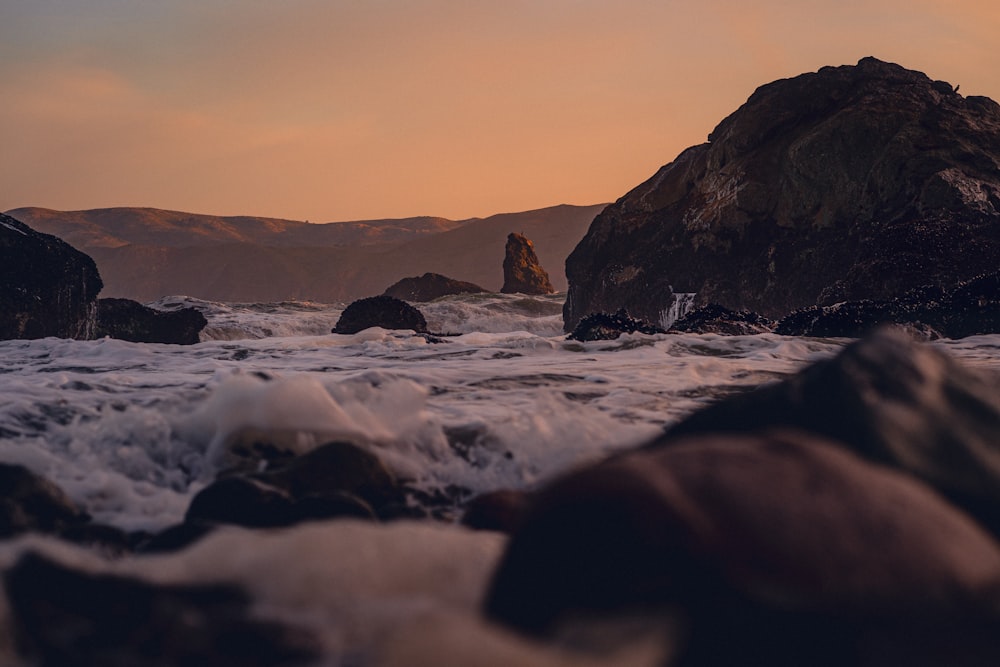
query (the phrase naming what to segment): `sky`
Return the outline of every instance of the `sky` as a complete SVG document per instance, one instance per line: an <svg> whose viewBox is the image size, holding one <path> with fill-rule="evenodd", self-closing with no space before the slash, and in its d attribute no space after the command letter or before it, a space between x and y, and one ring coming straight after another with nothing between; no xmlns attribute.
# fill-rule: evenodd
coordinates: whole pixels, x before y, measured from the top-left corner
<svg viewBox="0 0 1000 667"><path fill-rule="evenodd" d="M1000 98L1000 2L989 0L556 0L3 0L0 15L0 211L28 205L67 210L123 206L146 206L220 215L257 215L318 222L432 215L461 219L567 203L592 204L616 200L690 145L702 143L714 126L764 83L871 55L961 86L961 93Z"/></svg>

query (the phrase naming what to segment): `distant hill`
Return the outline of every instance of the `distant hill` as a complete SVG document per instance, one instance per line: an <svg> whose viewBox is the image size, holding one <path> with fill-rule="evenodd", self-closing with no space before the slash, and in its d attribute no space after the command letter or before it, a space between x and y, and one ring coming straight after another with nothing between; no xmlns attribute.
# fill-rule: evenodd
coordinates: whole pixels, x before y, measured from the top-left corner
<svg viewBox="0 0 1000 667"><path fill-rule="evenodd" d="M310 300L324 302L346 301L377 294L401 278L435 272L498 291L502 285L502 264L507 233L521 232L533 241L541 263L547 269L557 290L565 290L564 262L604 206L561 206L461 221L430 217L317 224L268 218L212 216L144 208L120 208L65 212L36 208L15 209L7 213L40 232L56 235L93 257L106 284L101 296L151 301L165 295L182 294L218 301Z"/></svg>

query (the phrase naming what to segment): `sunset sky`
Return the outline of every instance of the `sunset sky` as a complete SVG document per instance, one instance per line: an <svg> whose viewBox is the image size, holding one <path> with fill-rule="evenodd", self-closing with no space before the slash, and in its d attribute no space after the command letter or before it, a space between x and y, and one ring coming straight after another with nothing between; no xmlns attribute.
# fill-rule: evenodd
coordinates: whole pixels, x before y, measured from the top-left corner
<svg viewBox="0 0 1000 667"><path fill-rule="evenodd" d="M873 55L960 85L962 93L1000 98L1000 4L993 0L703 0L697 3L666 0L4 0L0 13L0 211L22 206L74 209L135 205L228 215L243 214L326 221L430 214L459 219L564 203L589 204L615 200L687 146L703 142L713 127L765 82Z"/></svg>

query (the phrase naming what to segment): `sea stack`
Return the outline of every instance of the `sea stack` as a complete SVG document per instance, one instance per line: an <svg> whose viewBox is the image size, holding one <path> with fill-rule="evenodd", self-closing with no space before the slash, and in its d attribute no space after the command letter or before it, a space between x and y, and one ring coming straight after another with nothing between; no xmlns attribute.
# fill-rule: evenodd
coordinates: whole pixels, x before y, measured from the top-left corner
<svg viewBox="0 0 1000 667"><path fill-rule="evenodd" d="M520 233L510 233L507 240L503 265L504 277L504 283L501 293L517 293L533 295L551 294L555 292L546 271L541 267L532 242Z"/></svg>
<svg viewBox="0 0 1000 667"><path fill-rule="evenodd" d="M853 66L832 67L764 85L709 135L707 143L691 147L599 215L565 264L569 286L563 322L568 332L588 313L627 310L632 316L662 325L677 293L696 293L695 306L715 303L733 310L751 310L774 319L800 308L861 299L890 299L925 284L947 287L995 269L1000 250L1000 105L987 97L961 96L951 84L870 57Z"/></svg>
<svg viewBox="0 0 1000 667"><path fill-rule="evenodd" d="M52 336L61 338L88 339L93 336L97 307L96 301L103 284L94 261L57 237L37 232L12 217L0 214L0 298L0 339L34 339Z"/></svg>

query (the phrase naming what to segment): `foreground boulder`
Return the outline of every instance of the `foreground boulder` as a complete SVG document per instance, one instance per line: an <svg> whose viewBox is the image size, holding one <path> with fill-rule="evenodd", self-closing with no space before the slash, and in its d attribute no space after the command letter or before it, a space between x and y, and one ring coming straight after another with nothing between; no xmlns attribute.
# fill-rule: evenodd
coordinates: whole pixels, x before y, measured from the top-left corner
<svg viewBox="0 0 1000 667"><path fill-rule="evenodd" d="M76 571L29 552L3 575L18 650L28 663L45 667L81 667L91 665L146 667L167 667L173 665L212 665L221 667L282 666L312 664L319 656L319 643L305 632L256 618L249 596L237 588L219 585L156 585L137 579Z"/></svg>
<svg viewBox="0 0 1000 667"><path fill-rule="evenodd" d="M391 296L381 295L361 299L350 304L343 312L332 332L339 334L353 334L372 327L379 327L387 329L406 329L421 333L427 333L427 324L423 315L419 310L402 300Z"/></svg>
<svg viewBox="0 0 1000 667"><path fill-rule="evenodd" d="M924 284L946 286L995 269L1000 250L1000 105L985 97L963 97L948 84L893 64L866 57L855 66L831 67L763 86L709 135L709 142L688 149L599 215L565 264L569 286L564 312L564 329L570 332L584 315L627 308L634 316L657 324L674 303L674 293L697 293L697 304L716 303L731 309L748 309L774 319L800 308L863 299L888 299Z"/></svg>
<svg viewBox="0 0 1000 667"><path fill-rule="evenodd" d="M666 448L637 452L573 473L541 490L510 543L490 587L485 610L493 618L528 633L544 635L558 631L562 624L579 616L678 610L688 631L680 649L680 665L826 665L988 666L1000 659L1000 588L1000 548L978 525L911 476L869 463L820 437L796 432L773 432L761 435L709 435L683 439Z"/></svg>
<svg viewBox="0 0 1000 667"><path fill-rule="evenodd" d="M711 333L725 335L752 335L772 332L775 322L749 311L734 311L717 304L708 304L686 314L674 322L668 330L672 333L696 333L700 334Z"/></svg>
<svg viewBox="0 0 1000 667"><path fill-rule="evenodd" d="M779 427L792 427L835 439L867 459L897 467L927 482L1000 536L1000 378L966 368L934 346L918 343L900 331L884 330L847 347L835 358L817 363L779 383L725 399L685 418L649 446L670 446L675 437L701 433L744 433Z"/></svg>
<svg viewBox="0 0 1000 667"><path fill-rule="evenodd" d="M505 256L503 264L504 283L500 293L519 293L529 295L539 295L550 294L555 292L546 271L541 267L532 242L521 234L511 233L508 237L505 249Z"/></svg>
<svg viewBox="0 0 1000 667"><path fill-rule="evenodd" d="M0 214L0 298L0 339L33 339L51 336L78 339L92 339L95 324L97 296L103 285L94 261L56 237L36 232L13 218Z"/></svg>
<svg viewBox="0 0 1000 667"><path fill-rule="evenodd" d="M947 290L932 286L927 286L910 291L899 297L883 301L873 300L849 301L829 306L815 306L799 310L783 318L776 327L775 332L784 335L860 337L884 324L895 324L909 329L919 336L930 339L944 337L956 339L972 335L1000 332L1000 271L973 278Z"/></svg>
<svg viewBox="0 0 1000 667"><path fill-rule="evenodd" d="M188 307L173 311L159 311L128 299L110 298L98 300L97 321L95 337L108 337L142 343L160 343L190 345L200 342L199 332L208 324L203 314L196 309Z"/></svg>
<svg viewBox="0 0 1000 667"><path fill-rule="evenodd" d="M404 278L387 288L384 295L411 302L428 302L444 296L469 293L481 293L488 292L484 288L469 282L455 280L436 273L426 273L421 276Z"/></svg>

